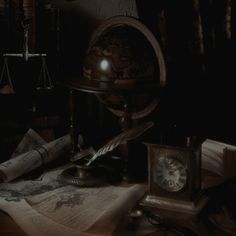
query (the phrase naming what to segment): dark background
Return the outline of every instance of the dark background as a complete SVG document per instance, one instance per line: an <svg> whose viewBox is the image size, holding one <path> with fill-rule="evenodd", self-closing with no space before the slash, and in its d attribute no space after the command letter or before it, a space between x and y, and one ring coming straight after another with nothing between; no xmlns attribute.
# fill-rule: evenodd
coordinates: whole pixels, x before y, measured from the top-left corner
<svg viewBox="0 0 236 236"><path fill-rule="evenodd" d="M66 0L44 1L36 0L26 1L0 0L0 53L1 69L3 64L2 54L6 52L20 52L22 48L22 33L21 20L28 17L31 21L30 30L30 51L47 53L47 63L55 88L50 91L35 91L35 85L40 71L41 61L37 58L25 62L21 59L11 59L8 64L16 93L6 95L0 94L0 147L1 159L4 160L30 126L43 134L45 138L49 140L68 132L69 124L68 99L68 90L62 86L61 82L73 76L80 78L84 59L89 40L96 27L104 20L115 15L127 15L139 18L153 33L160 43L166 60L167 72L167 84L159 108L145 119L155 121L156 125L152 135L179 136L193 135L215 139L236 145L234 109L235 105L235 90L233 84L235 73L233 69L234 54L232 48L232 35L235 31L230 18L231 25L230 34L226 30L225 22L227 5L232 2L224 0L174 1L167 0L133 1L116 0L108 1L98 0L91 5L91 1ZM78 99L79 125L87 142L95 145L119 132L119 120L104 108L92 95L80 94ZM202 43L204 50L199 52L198 26L202 31ZM233 16L233 4L230 11ZM196 8L193 3L199 3ZM43 117L48 117L47 123ZM199 26L199 16L201 21Z"/></svg>

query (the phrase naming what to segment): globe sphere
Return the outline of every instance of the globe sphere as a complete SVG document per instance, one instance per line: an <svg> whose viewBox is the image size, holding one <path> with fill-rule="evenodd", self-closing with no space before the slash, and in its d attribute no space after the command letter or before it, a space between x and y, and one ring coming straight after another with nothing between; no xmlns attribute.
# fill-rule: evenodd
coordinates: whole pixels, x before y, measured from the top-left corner
<svg viewBox="0 0 236 236"><path fill-rule="evenodd" d="M113 17L104 22L94 33L91 39L86 55L83 68L83 73L84 79L88 80L96 86L107 87L107 92L96 97L111 111L118 116L122 116L123 108L128 102L132 109L132 119L140 118L150 113L155 108L158 103L160 90L166 85L166 76L164 58L159 45L156 39L146 26L136 19L129 17Z"/></svg>

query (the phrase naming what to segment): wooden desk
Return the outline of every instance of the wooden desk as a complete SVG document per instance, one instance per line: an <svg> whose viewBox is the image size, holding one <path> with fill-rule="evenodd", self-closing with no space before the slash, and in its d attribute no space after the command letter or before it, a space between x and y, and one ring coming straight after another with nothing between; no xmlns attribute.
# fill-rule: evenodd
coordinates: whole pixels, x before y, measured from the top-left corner
<svg viewBox="0 0 236 236"><path fill-rule="evenodd" d="M128 223L130 220L126 215L121 221L119 225L112 236L168 236L177 235L169 232L164 232L156 231L156 228L147 222L146 218L140 220L136 227L132 229L128 229ZM0 236L27 236L14 221L5 213L0 210ZM196 232L198 236L231 236L236 235L232 233L230 234L225 233L222 231L215 228L214 232L210 232L201 221L197 221L183 220L185 221L178 222L192 229ZM221 216L216 214L218 224L214 224L220 227L224 226L233 231L236 232L236 227L235 220L225 217L223 213ZM234 204L235 195L233 191L229 191L231 188L227 191L228 190L224 188L217 191L222 192L222 195L216 194L216 191L212 192L212 196L218 199L222 199L226 195L232 195L233 197L232 199ZM208 219L209 213L204 214ZM231 187L232 187L235 189L234 183ZM230 205L234 209L234 205ZM156 232L151 234L150 232ZM61 235L55 235L58 236L63 236Z"/></svg>
<svg viewBox="0 0 236 236"><path fill-rule="evenodd" d="M127 227L127 224L126 220L123 221L114 233L114 236L174 236L178 235L170 232L164 232L158 231L146 221L141 222L142 226L142 227L138 226L137 228L131 229L126 229L128 228L123 226L126 225ZM5 213L1 211L0 212L0 235L3 236L27 236L19 226L12 220L10 216ZM228 234L224 233L220 230L219 232L215 231L211 233L208 231L206 229L203 225L199 224L195 224L192 222L188 222L189 226L190 224L192 228L195 228L198 233L198 236L231 236ZM59 236L61 235L56 235Z"/></svg>
<svg viewBox="0 0 236 236"><path fill-rule="evenodd" d="M15 223L11 217L2 211L0 211L0 235L3 236L26 236L26 235L20 227Z"/></svg>

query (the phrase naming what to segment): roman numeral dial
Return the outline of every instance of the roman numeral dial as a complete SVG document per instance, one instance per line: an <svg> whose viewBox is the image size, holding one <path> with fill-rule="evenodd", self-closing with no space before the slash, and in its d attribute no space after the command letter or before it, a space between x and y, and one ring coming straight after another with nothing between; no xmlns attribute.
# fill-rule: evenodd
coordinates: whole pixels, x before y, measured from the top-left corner
<svg viewBox="0 0 236 236"><path fill-rule="evenodd" d="M153 179L156 184L163 189L170 192L177 192L184 188L186 184L187 180L187 175L186 166L183 162L180 157L169 155L165 155L167 156L161 156L156 163L155 169L154 167L153 170Z"/></svg>

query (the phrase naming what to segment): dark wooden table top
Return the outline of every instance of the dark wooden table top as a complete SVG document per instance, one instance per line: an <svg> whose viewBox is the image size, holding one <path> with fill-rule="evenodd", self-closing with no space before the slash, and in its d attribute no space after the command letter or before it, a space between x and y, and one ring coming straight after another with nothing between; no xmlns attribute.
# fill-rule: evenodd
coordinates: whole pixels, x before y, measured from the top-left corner
<svg viewBox="0 0 236 236"><path fill-rule="evenodd" d="M124 223L125 225L127 224L123 222L117 229L114 233L114 236L177 236L177 234L175 233L166 231L164 232L157 230L153 227L154 228L149 228L153 226L148 225L147 221L146 221L141 224L142 225L134 229L127 229L127 227L123 227ZM13 220L9 215L4 212L0 210L0 236L28 236L24 232ZM195 228L198 236L230 236L230 234L224 233L222 231L218 231L210 232L205 229L203 225L197 223L189 222L187 223L192 227L190 228Z"/></svg>
<svg viewBox="0 0 236 236"><path fill-rule="evenodd" d="M26 235L22 229L17 225L9 215L2 211L0 211L0 235L3 236L26 236Z"/></svg>

